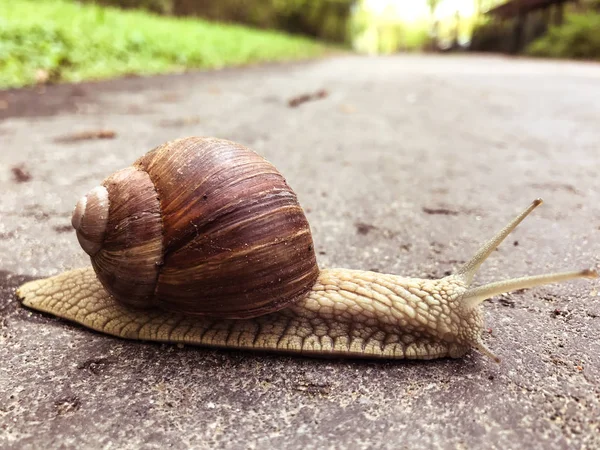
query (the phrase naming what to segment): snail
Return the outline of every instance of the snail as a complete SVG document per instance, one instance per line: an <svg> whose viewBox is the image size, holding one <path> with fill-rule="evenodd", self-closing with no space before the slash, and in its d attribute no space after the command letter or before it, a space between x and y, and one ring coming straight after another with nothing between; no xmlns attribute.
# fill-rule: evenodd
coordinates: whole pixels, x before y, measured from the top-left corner
<svg viewBox="0 0 600 450"><path fill-rule="evenodd" d="M273 165L245 146L221 138L189 137L168 142L144 154L130 166L111 175L77 202L71 220L81 247L91 258L91 267L76 269L45 279L27 282L17 290L17 296L25 307L45 312L103 333L123 338L332 357L408 359L461 358L473 348L497 362L501 361L482 341L484 325L480 304L488 298L511 291L574 279L598 277L596 271L587 270L523 277L471 288L471 283L480 266L525 217L543 202L537 199L485 244L455 273L436 280L403 277L393 274L339 268L319 269L309 224L293 190Z"/></svg>

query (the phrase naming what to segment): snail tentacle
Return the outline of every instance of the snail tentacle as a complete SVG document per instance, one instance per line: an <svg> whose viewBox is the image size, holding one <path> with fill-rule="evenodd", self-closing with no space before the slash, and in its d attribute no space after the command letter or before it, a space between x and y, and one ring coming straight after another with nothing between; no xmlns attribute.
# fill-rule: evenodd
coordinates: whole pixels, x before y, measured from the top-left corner
<svg viewBox="0 0 600 450"><path fill-rule="evenodd" d="M596 271L589 269L584 270L528 276L519 278L490 283L482 286L468 289L462 299L465 308L473 308L490 298L501 294L548 284L561 282L579 278L597 278L598 275Z"/></svg>
<svg viewBox="0 0 600 450"><path fill-rule="evenodd" d="M494 296L501 294L523 289L580 278L598 278L597 272L591 269L583 269L585 270L535 275L500 281L473 288L469 287L463 295L461 301L465 309L471 309L476 307L484 301ZM535 208L543 203L543 199L539 198L532 202L529 206L512 220L489 240L484 243L470 260L460 268L456 274L449 276L461 278L469 286L481 265L503 241Z"/></svg>

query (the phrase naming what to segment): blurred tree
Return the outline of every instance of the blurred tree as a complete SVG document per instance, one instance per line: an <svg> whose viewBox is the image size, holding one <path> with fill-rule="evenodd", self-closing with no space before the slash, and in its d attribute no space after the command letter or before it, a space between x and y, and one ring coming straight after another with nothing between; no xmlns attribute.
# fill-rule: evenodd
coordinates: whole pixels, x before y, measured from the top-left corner
<svg viewBox="0 0 600 450"><path fill-rule="evenodd" d="M434 22L435 20L435 12L439 3L440 3L440 0L427 0L427 5L429 9L430 13L431 21Z"/></svg>
<svg viewBox="0 0 600 450"><path fill-rule="evenodd" d="M520 53L524 51L535 55L558 56L556 55L579 57L584 54L593 55L597 54L599 30L598 23L595 18L600 16L592 11L600 11L600 0L567 0L563 1L548 2L544 5L540 4L538 9L525 12L515 11L495 16L485 15L479 18L473 31L470 49L476 51L496 51L510 53ZM563 18L572 16L568 26L560 26L563 22ZM574 14L588 19L572 19ZM507 2L505 0L491 6ZM528 45L535 41L536 45Z"/></svg>
<svg viewBox="0 0 600 450"><path fill-rule="evenodd" d="M508 1L506 0L475 0L475 11L476 15L480 15L484 13L488 10L500 4L501 3Z"/></svg>
<svg viewBox="0 0 600 450"><path fill-rule="evenodd" d="M430 35L429 42L426 47L430 51L438 49L439 22L436 20L435 13L440 0L427 0L427 5L429 9L430 21Z"/></svg>
<svg viewBox="0 0 600 450"><path fill-rule="evenodd" d="M509 53L511 44L513 28L511 24L507 22L500 22L485 20L483 19L474 27L469 48L471 51L484 52L494 52Z"/></svg>

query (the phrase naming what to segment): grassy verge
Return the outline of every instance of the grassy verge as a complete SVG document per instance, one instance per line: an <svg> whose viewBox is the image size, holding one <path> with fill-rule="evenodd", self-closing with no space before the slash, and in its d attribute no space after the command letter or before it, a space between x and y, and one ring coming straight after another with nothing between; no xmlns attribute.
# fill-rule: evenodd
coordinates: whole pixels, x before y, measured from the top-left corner
<svg viewBox="0 0 600 450"><path fill-rule="evenodd" d="M325 46L311 40L276 32L256 30L240 26L217 24L195 19L183 19L155 16L144 12L130 11L80 4L66 0L0 0L0 88L17 87L34 84L40 80L54 82L73 82L92 79L102 79L128 74L151 74L180 71L189 68L218 68L259 62L293 60L323 55L328 50Z"/></svg>

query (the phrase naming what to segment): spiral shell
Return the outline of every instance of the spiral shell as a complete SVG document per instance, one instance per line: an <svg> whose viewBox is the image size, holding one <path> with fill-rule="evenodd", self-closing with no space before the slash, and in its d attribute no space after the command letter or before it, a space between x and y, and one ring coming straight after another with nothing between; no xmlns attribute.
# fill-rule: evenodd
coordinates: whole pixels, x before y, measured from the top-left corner
<svg viewBox="0 0 600 450"><path fill-rule="evenodd" d="M121 303L140 308L155 307L189 314L233 318L253 317L283 308L310 290L319 274L310 227L295 194L275 167L255 152L237 143L213 138L190 137L166 143L145 154L132 165L111 175L78 202L73 214L72 222L82 247L89 255L100 282Z"/></svg>

